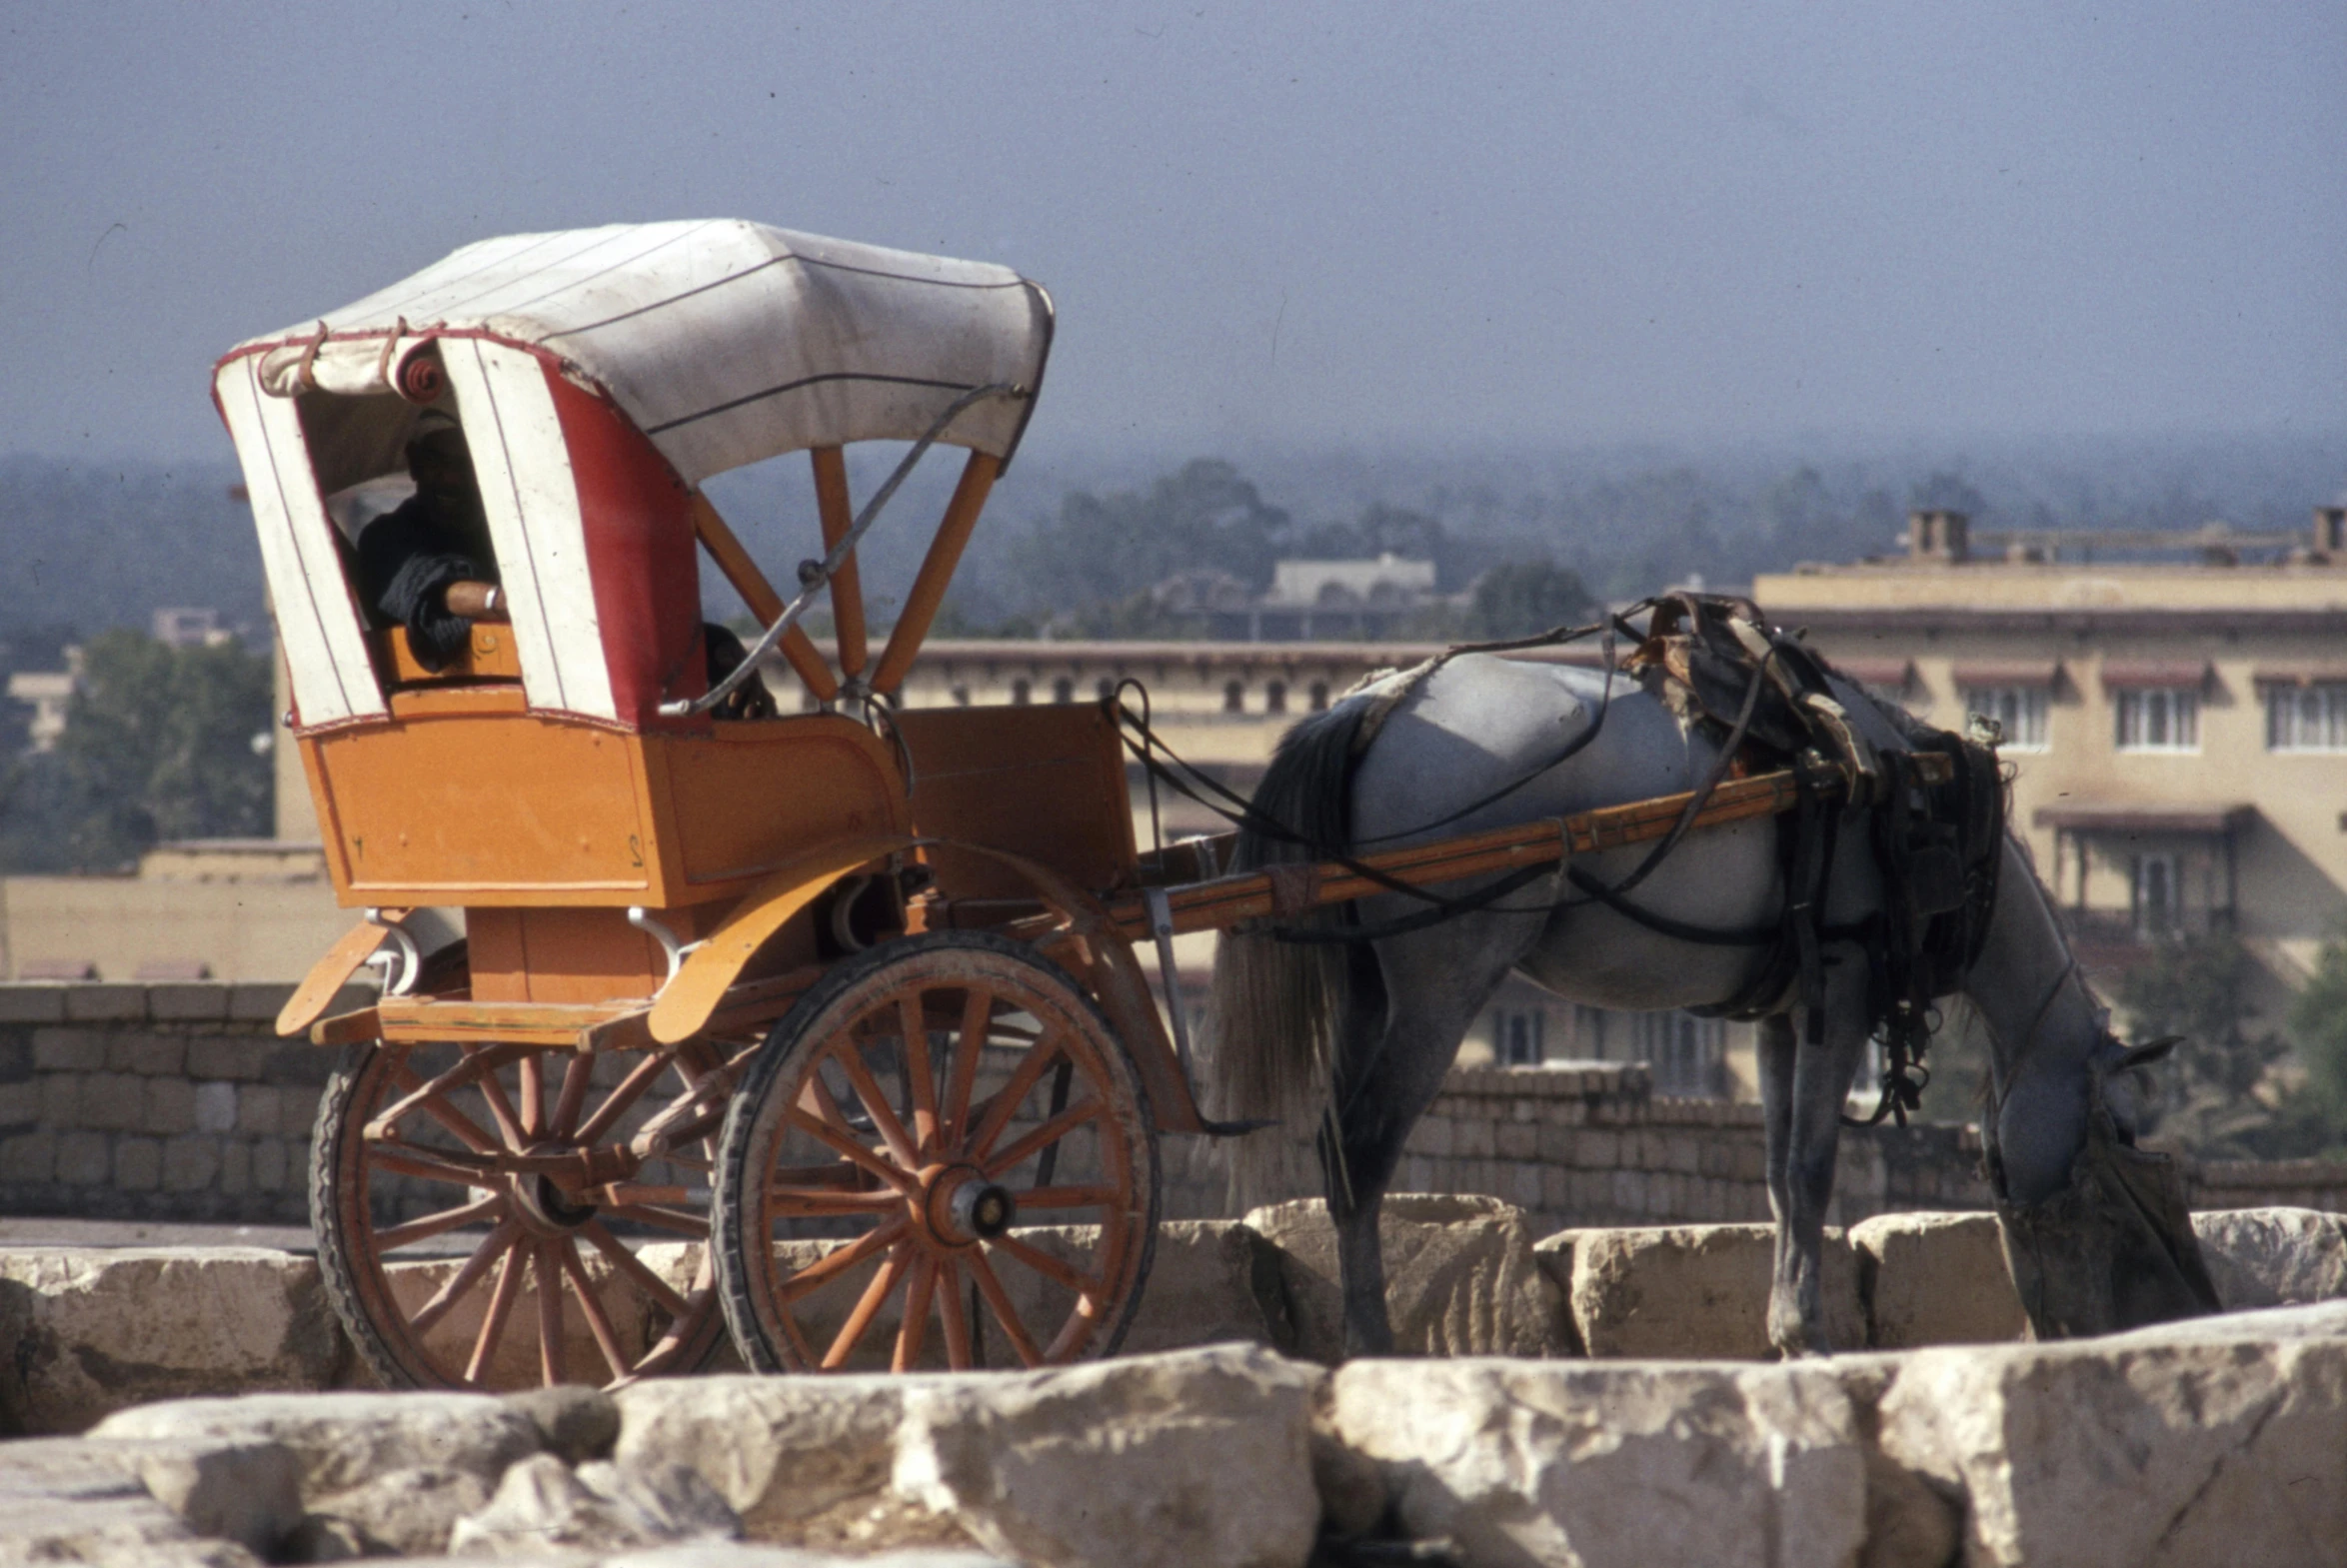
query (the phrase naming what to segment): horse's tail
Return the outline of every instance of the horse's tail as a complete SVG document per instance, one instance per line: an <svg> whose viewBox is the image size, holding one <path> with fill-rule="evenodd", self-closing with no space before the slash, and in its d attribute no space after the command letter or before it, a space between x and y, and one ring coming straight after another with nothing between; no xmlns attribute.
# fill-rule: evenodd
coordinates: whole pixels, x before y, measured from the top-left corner
<svg viewBox="0 0 2347 1568"><path fill-rule="evenodd" d="M1261 930L1224 932L1217 945L1211 992L1212 1049L1210 1074L1224 1119L1273 1119L1281 1124L1237 1139L1231 1153L1231 1195L1242 1203L1286 1196L1288 1160L1326 1103L1335 1051L1353 995L1354 948L1342 944L1285 942ZM1234 870L1318 859L1349 846L1349 781L1356 736L1370 703L1354 697L1296 725L1282 738L1252 799L1253 810L1238 831ZM1289 917L1283 923L1310 925L1334 924L1335 910L1317 910Z"/></svg>

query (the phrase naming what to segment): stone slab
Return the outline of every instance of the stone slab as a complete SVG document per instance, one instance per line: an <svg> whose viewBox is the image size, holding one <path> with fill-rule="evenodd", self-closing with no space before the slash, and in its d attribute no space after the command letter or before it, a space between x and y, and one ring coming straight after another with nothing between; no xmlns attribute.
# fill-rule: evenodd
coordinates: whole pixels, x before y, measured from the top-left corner
<svg viewBox="0 0 2347 1568"><path fill-rule="evenodd" d="M1773 1360L1765 1323L1773 1253L1773 1229L1763 1224L1580 1230L1573 1233L1569 1304L1578 1339L1591 1357L1690 1357ZM1842 1231L1828 1227L1821 1255L1821 1289L1828 1340L1838 1348L1863 1348L1867 1343L1866 1319L1860 1296L1856 1255Z"/></svg>
<svg viewBox="0 0 2347 1568"><path fill-rule="evenodd" d="M1525 1211L1486 1196L1467 1194L1389 1194L1383 1202L1379 1230L1384 1260L1387 1308L1398 1353L1416 1355L1494 1354L1532 1356L1572 1353L1573 1342L1563 1319L1563 1298L1535 1260ZM1279 1271L1295 1354L1329 1365L1342 1355L1342 1305L1333 1228L1323 1199L1300 1199L1252 1210L1245 1221L1280 1253Z"/></svg>
<svg viewBox="0 0 2347 1568"><path fill-rule="evenodd" d="M2347 1216L2292 1206L2197 1212L2192 1217L2193 1227L2220 1299L2229 1311L2304 1303L2347 1297Z"/></svg>
<svg viewBox="0 0 2347 1568"><path fill-rule="evenodd" d="M2025 1336L2026 1320L2004 1258L2000 1229L1993 1212L1912 1212L1874 1216L1849 1229L1848 1238L1857 1255L1873 1347L1886 1349L1948 1344L2017 1342Z"/></svg>
<svg viewBox="0 0 2347 1568"><path fill-rule="evenodd" d="M1818 1361L1763 1367L1651 1363L1550 1362L1474 1358L1450 1361L1358 1361L1334 1372L1320 1422L1334 1440L1382 1471L1401 1532L1413 1540L1449 1540L1457 1562L1513 1568L1643 1568L1654 1563L1849 1568L1865 1538L1868 1494L1866 1447L1855 1409L1829 1365Z"/></svg>
<svg viewBox="0 0 2347 1568"><path fill-rule="evenodd" d="M81 1431L114 1411L145 1402L214 1393L331 1387L350 1352L320 1285L315 1260L262 1248L0 1248L0 1326L15 1352L0 1363L0 1416L14 1432L57 1433Z"/></svg>
<svg viewBox="0 0 2347 1568"><path fill-rule="evenodd" d="M2347 1302L2209 1318L2126 1335L2054 1344L1924 1350L1899 1359L1879 1404L1879 1442L1887 1458L1967 1497L1965 1561L1979 1566L2058 1563L2070 1568L2236 1563L2347 1564Z"/></svg>

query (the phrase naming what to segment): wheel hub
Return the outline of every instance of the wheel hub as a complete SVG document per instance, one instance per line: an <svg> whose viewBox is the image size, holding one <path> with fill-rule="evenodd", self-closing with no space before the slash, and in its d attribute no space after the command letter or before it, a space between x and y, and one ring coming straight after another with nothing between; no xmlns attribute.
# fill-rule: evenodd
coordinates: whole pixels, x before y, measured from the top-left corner
<svg viewBox="0 0 2347 1568"><path fill-rule="evenodd" d="M522 1221L530 1229L549 1237L573 1232L595 1218L599 1210L594 1203L584 1200L584 1195L568 1191L551 1176L542 1172L516 1175L510 1179L510 1188ZM528 1150L533 1154L566 1152L561 1146L542 1144Z"/></svg>
<svg viewBox="0 0 2347 1568"><path fill-rule="evenodd" d="M1016 1220L1017 1204L1012 1191L988 1179L978 1167L962 1164L935 1167L923 1172L921 1212L925 1227L938 1244L961 1249L1006 1233Z"/></svg>

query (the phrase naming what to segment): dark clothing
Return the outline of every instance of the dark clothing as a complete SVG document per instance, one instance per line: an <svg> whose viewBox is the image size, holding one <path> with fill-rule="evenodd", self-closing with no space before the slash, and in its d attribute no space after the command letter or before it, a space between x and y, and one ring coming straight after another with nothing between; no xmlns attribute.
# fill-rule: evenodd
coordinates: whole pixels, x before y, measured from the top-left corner
<svg viewBox="0 0 2347 1568"><path fill-rule="evenodd" d="M449 585L462 581L499 582L486 527L451 515L422 492L363 529L356 544L357 573L362 601L388 621L408 627L411 652L425 668L436 671L465 649L471 622L448 613L444 596Z"/></svg>

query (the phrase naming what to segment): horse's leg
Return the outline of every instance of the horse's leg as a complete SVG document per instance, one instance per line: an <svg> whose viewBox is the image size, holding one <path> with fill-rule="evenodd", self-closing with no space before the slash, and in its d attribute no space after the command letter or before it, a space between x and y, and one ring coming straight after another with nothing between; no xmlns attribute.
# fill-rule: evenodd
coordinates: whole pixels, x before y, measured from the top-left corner
<svg viewBox="0 0 2347 1568"><path fill-rule="evenodd" d="M1383 1006L1372 1016L1356 1011L1339 1044L1331 1125L1322 1132L1328 1199L1335 1230L1344 1315L1344 1353L1348 1356L1391 1354L1394 1342L1386 1307L1378 1222L1382 1201L1411 1128L1438 1093L1466 1028L1537 933L1540 918L1469 915L1429 931L1377 945L1375 952L1382 976Z"/></svg>
<svg viewBox="0 0 2347 1568"><path fill-rule="evenodd" d="M1798 1291L1782 1282L1791 1281L1796 1273L1790 1243L1793 1202L1788 1176L1797 1062L1797 1039L1791 1014L1781 1013L1762 1018L1757 1025L1756 1053L1764 1123L1766 1183L1775 1230L1767 1329L1772 1346L1799 1342L1801 1331L1795 1300Z"/></svg>
<svg viewBox="0 0 2347 1568"><path fill-rule="evenodd" d="M1831 1201L1842 1110L1870 1031L1867 1013L1867 968L1863 956L1852 949L1828 969L1822 1043L1794 1043L1789 1103L1785 1110L1781 1162L1783 1198L1773 1190L1778 1168L1776 1112L1770 1112L1772 1203L1776 1208L1775 1265L1768 1314L1770 1341L1782 1355L1825 1354L1832 1348L1825 1335L1820 1278L1824 1217Z"/></svg>

